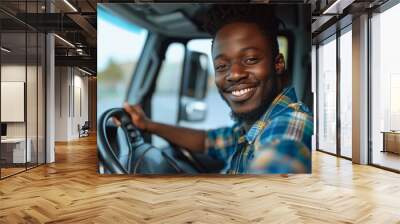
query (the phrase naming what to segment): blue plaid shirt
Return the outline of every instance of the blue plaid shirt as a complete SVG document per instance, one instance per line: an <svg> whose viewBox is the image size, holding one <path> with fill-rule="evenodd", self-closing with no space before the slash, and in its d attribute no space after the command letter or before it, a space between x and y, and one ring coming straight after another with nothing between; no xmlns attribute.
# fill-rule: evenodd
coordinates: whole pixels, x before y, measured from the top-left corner
<svg viewBox="0 0 400 224"><path fill-rule="evenodd" d="M247 133L245 131L241 124L236 123L231 127L225 127L207 131L206 143L206 153L213 158L220 160L225 161L225 167L222 173L235 174L254 173L258 174L269 173L275 174L280 173L311 173L311 139L313 132L313 121L311 113L305 105L298 101L293 87L289 87L284 89L282 93L277 96L261 119L254 123Z"/></svg>

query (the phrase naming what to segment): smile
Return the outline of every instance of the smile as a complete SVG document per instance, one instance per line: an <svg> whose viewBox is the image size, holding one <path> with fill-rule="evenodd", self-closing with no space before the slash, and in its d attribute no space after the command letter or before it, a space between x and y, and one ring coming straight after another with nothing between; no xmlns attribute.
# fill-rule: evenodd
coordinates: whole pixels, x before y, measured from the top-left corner
<svg viewBox="0 0 400 224"><path fill-rule="evenodd" d="M236 102L242 102L247 100L253 96L255 92L256 88L254 87L250 87L252 88L247 88L234 90L231 92L230 93L228 97L231 101Z"/></svg>
<svg viewBox="0 0 400 224"><path fill-rule="evenodd" d="M237 96L241 96L249 92L250 91L251 91L255 88L247 88L245 89L232 91L232 95Z"/></svg>

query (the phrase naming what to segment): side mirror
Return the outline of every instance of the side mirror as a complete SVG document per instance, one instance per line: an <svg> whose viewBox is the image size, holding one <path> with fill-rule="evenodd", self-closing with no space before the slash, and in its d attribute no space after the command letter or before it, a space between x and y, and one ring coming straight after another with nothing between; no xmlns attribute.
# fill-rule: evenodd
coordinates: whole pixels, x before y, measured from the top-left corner
<svg viewBox="0 0 400 224"><path fill-rule="evenodd" d="M192 97L198 99L204 99L206 95L207 89L209 70L208 58L207 54L202 53L193 51L187 50L184 64L183 76L182 89L182 96Z"/></svg>
<svg viewBox="0 0 400 224"><path fill-rule="evenodd" d="M207 113L207 105L203 101L195 100L185 97L187 98L182 98L182 102L180 110L181 118L181 120L192 122L197 122L205 120Z"/></svg>
<svg viewBox="0 0 400 224"><path fill-rule="evenodd" d="M205 120L207 113L207 105L202 101L205 99L207 91L209 72L209 65L208 61L209 59L207 54L202 53L188 50L186 51L181 88L181 98L179 112L179 116L178 121L182 121L197 122Z"/></svg>

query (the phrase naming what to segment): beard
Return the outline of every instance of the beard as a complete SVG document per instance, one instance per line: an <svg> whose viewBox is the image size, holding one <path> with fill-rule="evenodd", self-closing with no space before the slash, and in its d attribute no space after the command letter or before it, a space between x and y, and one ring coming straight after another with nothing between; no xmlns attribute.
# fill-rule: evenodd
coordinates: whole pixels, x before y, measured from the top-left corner
<svg viewBox="0 0 400 224"><path fill-rule="evenodd" d="M277 96L279 93L279 89L277 80L275 76L273 76L271 81L272 85L270 87L270 91L267 92L267 94L263 95L262 103L256 108L250 111L241 113L234 112L231 107L231 109L230 116L233 121L241 123L244 122L248 124L252 124L254 123L261 118L262 114L263 116L267 110L270 106L272 102ZM224 96L221 90L219 88L218 91L222 98L228 105L230 108L229 102Z"/></svg>

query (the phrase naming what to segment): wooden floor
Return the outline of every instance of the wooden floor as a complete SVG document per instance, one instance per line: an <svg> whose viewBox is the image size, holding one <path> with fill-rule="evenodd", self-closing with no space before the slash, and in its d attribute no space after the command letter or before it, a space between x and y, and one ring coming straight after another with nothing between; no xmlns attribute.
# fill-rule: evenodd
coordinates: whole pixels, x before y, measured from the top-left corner
<svg viewBox="0 0 400 224"><path fill-rule="evenodd" d="M24 168L1 168L1 176L2 178L5 177L21 172L26 170L25 166Z"/></svg>
<svg viewBox="0 0 400 224"><path fill-rule="evenodd" d="M313 175L292 175L287 178L279 176L252 176L230 177L217 176L185 177L143 177L121 176L101 176L97 174L96 142L94 136L67 144L56 144L56 163L39 167L0 181L0 223L173 223L349 223L400 223L400 175L368 166L352 165L350 161L341 159L318 152L313 153Z"/></svg>
<svg viewBox="0 0 400 224"><path fill-rule="evenodd" d="M18 167L11 167L1 168L1 178L4 178L18 173L28 170L26 169L31 169L37 166L37 164L27 164L27 166L26 168L24 164L22 165L18 165Z"/></svg>

